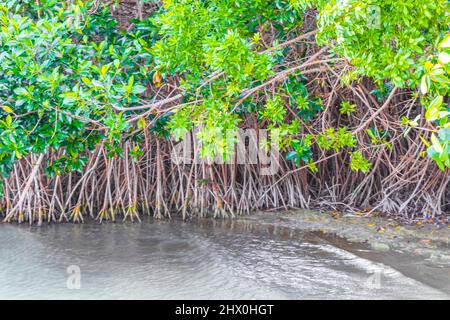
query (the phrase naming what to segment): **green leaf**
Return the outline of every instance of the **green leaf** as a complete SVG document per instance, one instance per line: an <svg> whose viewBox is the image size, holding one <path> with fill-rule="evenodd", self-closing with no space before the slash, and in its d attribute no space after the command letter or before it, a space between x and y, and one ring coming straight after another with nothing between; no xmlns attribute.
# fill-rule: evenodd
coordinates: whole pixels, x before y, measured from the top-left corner
<svg viewBox="0 0 450 320"><path fill-rule="evenodd" d="M289 161L293 159L297 158L297 153L296 151L292 151L288 153L285 158L288 162Z"/></svg>
<svg viewBox="0 0 450 320"><path fill-rule="evenodd" d="M133 87L133 91L132 92L137 95L142 93L146 91L146 87L141 85L137 85Z"/></svg>
<svg viewBox="0 0 450 320"><path fill-rule="evenodd" d="M439 109L441 106L443 102L443 96L438 96L431 102L427 111L425 117L427 121L435 121L435 120L439 119Z"/></svg>
<svg viewBox="0 0 450 320"><path fill-rule="evenodd" d="M443 40L440 44L440 48L450 48L450 34L449 34L445 36Z"/></svg>
<svg viewBox="0 0 450 320"><path fill-rule="evenodd" d="M84 83L89 86L93 85L92 84L92 82L89 78L85 77L82 77L82 79L83 83Z"/></svg>
<svg viewBox="0 0 450 320"><path fill-rule="evenodd" d="M431 139L432 145L435 151L440 154L444 151L442 146L439 141L436 135L434 133L431 135Z"/></svg>
<svg viewBox="0 0 450 320"><path fill-rule="evenodd" d="M450 54L449 54L446 52L441 52L439 55L438 59L440 63L445 65L446 64L450 63Z"/></svg>
<svg viewBox="0 0 450 320"><path fill-rule="evenodd" d="M428 86L429 76L424 76L423 78L422 76L421 86L421 90L422 94L426 95L428 92Z"/></svg>
<svg viewBox="0 0 450 320"><path fill-rule="evenodd" d="M11 107L7 106L0 106L0 109L3 109L4 112L9 113L13 113L13 109L12 111Z"/></svg>

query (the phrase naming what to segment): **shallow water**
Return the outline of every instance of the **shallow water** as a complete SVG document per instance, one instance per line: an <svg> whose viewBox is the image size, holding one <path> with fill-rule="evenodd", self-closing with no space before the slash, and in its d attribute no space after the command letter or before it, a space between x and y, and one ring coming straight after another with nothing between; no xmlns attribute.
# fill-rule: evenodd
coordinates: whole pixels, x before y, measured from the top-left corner
<svg viewBox="0 0 450 320"><path fill-rule="evenodd" d="M251 299L309 299L313 298L336 299L375 299L450 298L447 294L408 277L388 266L359 257L314 234L273 226L263 226L256 222L203 220L189 223L179 221L117 224L52 225L41 227L31 227L0 224L0 299ZM80 271L79 290L69 273L67 269Z"/></svg>

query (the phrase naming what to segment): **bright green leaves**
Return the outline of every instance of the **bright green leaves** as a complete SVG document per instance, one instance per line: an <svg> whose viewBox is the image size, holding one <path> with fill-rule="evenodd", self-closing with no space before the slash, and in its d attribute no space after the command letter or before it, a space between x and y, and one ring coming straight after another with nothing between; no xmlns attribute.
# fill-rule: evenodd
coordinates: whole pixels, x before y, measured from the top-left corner
<svg viewBox="0 0 450 320"><path fill-rule="evenodd" d="M66 154L56 161L52 173L79 170L84 163L83 158L86 152L93 149L102 139L108 138L111 154L122 151L116 146L121 142L123 133L131 129L124 117L114 111L113 105L123 108L138 103L138 98L146 92L147 73L142 71L142 64L149 64L150 58L148 47L152 42L153 31L145 22L139 23L124 36L116 27L117 23L109 13L108 5L100 5L95 15L88 12L92 3L79 1L77 6L58 1L9 1L0 5L0 106L0 117L2 129L0 133L0 174L6 174L18 158L37 152L64 149ZM111 132L99 130L98 126ZM139 41L141 37L149 41Z"/></svg>
<svg viewBox="0 0 450 320"><path fill-rule="evenodd" d="M213 27L211 19L212 12L205 5L202 1L164 1L165 12L159 15L155 19L155 24L158 26L162 39L155 44L152 51L154 54L157 65L166 72L171 73L182 72L201 73L202 59L203 61L202 52L203 42Z"/></svg>
<svg viewBox="0 0 450 320"><path fill-rule="evenodd" d="M425 117L427 121L434 123L437 127L438 135L433 133L431 137L431 145L427 142L428 150L428 154L437 164L441 170L445 170L445 167L450 168L450 137L449 133L450 127L450 106L445 101L445 96L450 95L450 34L447 34L440 43L438 48L438 52L427 61L424 65L425 72L422 78L421 87L421 91L424 96L421 101L426 107Z"/></svg>
<svg viewBox="0 0 450 320"><path fill-rule="evenodd" d="M289 152L286 156L286 160L293 160L297 167L299 167L301 163L302 162L306 164L309 164L313 162L313 152L311 148L311 139L307 138L300 140L293 140L291 144L293 151ZM312 165L310 169L314 172L314 168Z"/></svg>
<svg viewBox="0 0 450 320"><path fill-rule="evenodd" d="M278 146L281 150L285 150L294 144L293 137L299 133L300 129L300 124L297 118L290 121L286 120L287 113L286 102L279 96L275 96L267 99L259 113L261 121L267 121L267 128L269 131L273 130L277 130L278 140Z"/></svg>
<svg viewBox="0 0 450 320"><path fill-rule="evenodd" d="M308 5L319 9L318 25L319 31L318 40L322 43L332 44L335 52L348 59L355 68L357 74L371 77L380 82L389 78L395 86L402 87L408 86L415 87L419 84L422 71L419 67L426 59L426 51L433 46L441 31L448 26L450 5L446 0L431 1L413 0L404 1L380 0L371 1L353 0L311 1L303 0L297 1L290 1L304 6Z"/></svg>
<svg viewBox="0 0 450 320"><path fill-rule="evenodd" d="M449 91L446 87L450 80L449 79L448 63L444 65L439 61L434 64L430 61L426 61L424 65L424 74L422 77L420 87L421 93L425 95L428 94L435 94L441 92L444 90Z"/></svg>
<svg viewBox="0 0 450 320"><path fill-rule="evenodd" d="M243 89L250 85L252 81L266 79L272 72L273 63L271 55L259 53L255 48L255 29L263 13L280 11L269 1L254 2L246 0L234 1L220 0L198 1L166 1L164 6L166 10L154 19L155 23L160 29L161 40L154 44L153 51L158 70L168 74L185 73L184 88L196 88L203 82L203 78L216 73L223 73L224 77L218 79L220 86L214 90L221 90L227 95L232 96L239 93Z"/></svg>
<svg viewBox="0 0 450 320"><path fill-rule="evenodd" d="M206 1L192 0L172 1L166 0L164 4L164 10L152 19L159 30L160 39L153 45L152 52L155 58L155 69L166 76L180 76L180 89L204 102L197 105L182 109L172 116L168 125L169 130L177 141L195 126L202 127L197 136L203 145L200 153L208 158L219 156L227 157L227 148L232 147L233 135L229 139L225 137L225 131L231 128L235 129L238 121L245 109L246 101L240 101L246 89L250 89L268 79L273 72L277 52L265 51L263 46L270 46L279 40L283 40L292 28L301 24L300 11L290 9L288 1L248 0L210 0ZM284 125L286 111L281 98L274 98L267 101L261 113L262 118L266 118L273 125ZM273 39L268 41L262 36L269 32Z"/></svg>
<svg viewBox="0 0 450 320"><path fill-rule="evenodd" d="M352 132L348 131L346 127L342 127L337 130L333 128L326 129L324 133L317 136L317 143L320 148L326 150L333 150L336 152L342 151L341 150L346 147L355 147L356 141L354 136Z"/></svg>
<svg viewBox="0 0 450 320"><path fill-rule="evenodd" d="M155 17L154 22L159 28L162 39L154 45L153 52L159 69L172 74L178 72L187 72L197 77L201 74L220 70L236 80L246 74L261 79L270 69L270 60L267 54L260 55L251 47L257 43L259 31L257 29L262 23L271 22L278 28L286 26L294 26L301 23L298 10L289 10L289 5L287 1L272 1L264 0L260 1L246 0L233 1L227 0L210 0L206 1L190 0L181 1L164 1L164 13ZM236 72L235 68L240 68L239 73Z"/></svg>
<svg viewBox="0 0 450 320"><path fill-rule="evenodd" d="M285 116L287 111L284 105L284 103L280 97L277 96L275 97L268 98L260 114L261 117L269 121L273 124L279 124L283 122L284 122Z"/></svg>
<svg viewBox="0 0 450 320"><path fill-rule="evenodd" d="M421 83L421 91L423 95L439 96L448 95L450 92L450 48L448 44L450 37L450 33L447 34L439 45L436 54L430 57L424 64L424 74Z"/></svg>
<svg viewBox="0 0 450 320"><path fill-rule="evenodd" d="M234 153L234 146L237 141L237 127L240 120L237 114L230 112L230 105L225 102L214 99L210 99L202 103L198 108L201 115L194 120L194 123L199 129L197 133L197 137L201 145L200 153L201 157L212 160L216 157L223 161L227 161Z"/></svg>
<svg viewBox="0 0 450 320"><path fill-rule="evenodd" d="M339 110L341 114L344 114L349 115L353 113L356 109L356 105L351 103L347 101L345 101L341 103Z"/></svg>
<svg viewBox="0 0 450 320"><path fill-rule="evenodd" d="M440 49L450 49L450 33L448 34L447 34L441 42L439 46Z"/></svg>
<svg viewBox="0 0 450 320"><path fill-rule="evenodd" d="M130 128L130 124L126 120L123 113L114 114L110 113L105 121L105 125L109 128L108 133L108 141L104 143L108 150L109 156L113 156L117 154L122 154L122 133L126 131L126 130Z"/></svg>
<svg viewBox="0 0 450 320"><path fill-rule="evenodd" d="M364 157L360 151L356 151L351 153L350 167L352 171L362 171L363 173L367 173L370 169L372 165L368 160L364 158Z"/></svg>
<svg viewBox="0 0 450 320"><path fill-rule="evenodd" d="M172 116L170 121L167 126L167 127L175 141L179 141L183 139L193 128L193 124L192 119L194 118L192 115L192 108L186 107L180 110L174 115Z"/></svg>
<svg viewBox="0 0 450 320"><path fill-rule="evenodd" d="M428 154L436 163L440 169L444 171L445 167L450 168L450 128L444 128L439 130L438 135L432 134L431 139L431 145L428 149Z"/></svg>
<svg viewBox="0 0 450 320"><path fill-rule="evenodd" d="M429 121L434 121L443 118L449 114L449 112L442 112L441 109L443 102L443 96L437 96L430 104L427 109L425 116L426 120Z"/></svg>
<svg viewBox="0 0 450 320"><path fill-rule="evenodd" d="M339 152L346 148L352 148L356 147L356 140L352 132L348 131L346 127L340 127L337 131L333 128L328 129L322 134L317 136L317 143L320 148L326 150L334 150L334 152ZM361 152L358 150L350 153L350 167L352 171L361 171L365 173L369 171L371 165L370 161L364 158Z"/></svg>
<svg viewBox="0 0 450 320"><path fill-rule="evenodd" d="M0 150L4 150L0 154L0 175L4 175L6 170L10 168L11 162L21 158L26 152L26 147L23 141L23 137L25 133L17 121L14 121L12 116L9 113L7 116L0 120Z"/></svg>
<svg viewBox="0 0 450 320"><path fill-rule="evenodd" d="M118 93L122 94L124 99L127 101L131 101L132 96L134 95L138 96L146 91L146 87L142 85L136 84L134 82L134 77L135 76L131 75L128 80L128 84L120 86L117 89Z"/></svg>
<svg viewBox="0 0 450 320"><path fill-rule="evenodd" d="M286 154L286 160L293 160L296 166L300 167L301 163L306 164L312 173L316 173L318 170L313 158L314 153L313 150L314 142L322 151L332 151L336 153L344 151L346 148L350 149L348 152L350 155L350 169L353 171L360 171L367 173L370 169L372 165L369 160L363 157L362 152L358 150L354 151L350 151L356 147L356 140L352 132L348 131L346 127L341 127L337 129L333 128L326 129L324 132L314 136L310 134L304 135L301 140L295 139L291 141L291 146L293 150Z"/></svg>

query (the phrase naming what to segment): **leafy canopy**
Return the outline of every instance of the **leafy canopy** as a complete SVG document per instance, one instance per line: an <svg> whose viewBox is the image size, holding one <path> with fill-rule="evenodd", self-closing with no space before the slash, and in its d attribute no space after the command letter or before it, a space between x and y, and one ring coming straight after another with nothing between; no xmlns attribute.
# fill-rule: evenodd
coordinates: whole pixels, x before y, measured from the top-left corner
<svg viewBox="0 0 450 320"><path fill-rule="evenodd" d="M114 107L124 107L135 104L146 89L142 84L147 74L139 64L147 65L151 60L149 49L150 43L132 33L125 36L119 33L116 20L111 17L107 6L102 6L96 14L88 14L89 5L81 1L74 5L67 6L65 2L53 1L41 1L43 5L37 9L35 1L6 1L0 8L0 174L7 175L16 160L31 153L42 153L48 150L64 150L59 158L48 164L49 172L57 174L62 171L80 170L86 162L85 150L93 150L98 141L108 138L107 147L113 152L120 152L119 147L121 136L129 127L122 113L116 111ZM99 132L98 126L108 129Z"/></svg>

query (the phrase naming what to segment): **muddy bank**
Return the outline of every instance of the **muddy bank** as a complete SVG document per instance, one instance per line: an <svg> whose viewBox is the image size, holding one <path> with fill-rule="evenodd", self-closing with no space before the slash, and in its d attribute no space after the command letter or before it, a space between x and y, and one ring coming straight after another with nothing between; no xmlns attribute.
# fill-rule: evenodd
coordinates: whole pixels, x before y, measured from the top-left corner
<svg viewBox="0 0 450 320"><path fill-rule="evenodd" d="M399 271L407 276L450 294L450 227L446 225L418 224L412 225L401 225L397 220L380 217L369 217L350 214L341 214L302 210L294 210L285 212L258 212L245 218L246 221L258 221L260 225L284 227L293 230L315 233L318 237L358 256L388 265Z"/></svg>

